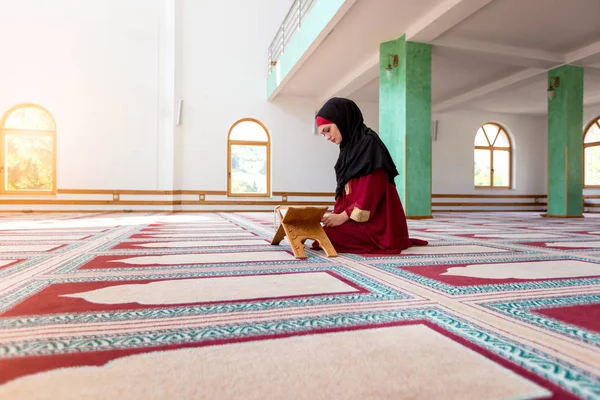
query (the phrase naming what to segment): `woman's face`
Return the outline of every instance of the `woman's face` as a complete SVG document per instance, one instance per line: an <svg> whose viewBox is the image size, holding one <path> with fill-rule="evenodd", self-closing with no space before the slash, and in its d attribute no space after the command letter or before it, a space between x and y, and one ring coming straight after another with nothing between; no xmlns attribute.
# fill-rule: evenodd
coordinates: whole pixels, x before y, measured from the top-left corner
<svg viewBox="0 0 600 400"><path fill-rule="evenodd" d="M342 141L342 136L336 124L327 124L319 126L319 132L329 141L335 144L339 145Z"/></svg>

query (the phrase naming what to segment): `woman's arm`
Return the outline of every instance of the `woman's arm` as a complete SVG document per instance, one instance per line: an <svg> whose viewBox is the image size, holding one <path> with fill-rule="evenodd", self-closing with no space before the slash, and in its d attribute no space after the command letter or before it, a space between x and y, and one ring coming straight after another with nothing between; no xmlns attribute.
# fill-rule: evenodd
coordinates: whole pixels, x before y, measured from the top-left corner
<svg viewBox="0 0 600 400"><path fill-rule="evenodd" d="M381 200L384 196L387 185L387 175L384 169L380 169L368 175L353 179L350 186L351 191L350 195L353 201L349 204L345 211L349 218L357 222L362 223L370 221L374 216L378 206Z"/></svg>
<svg viewBox="0 0 600 400"><path fill-rule="evenodd" d="M351 219L360 223L368 222L372 219L381 200L385 194L387 183L387 175L384 169L380 169L368 175L353 179L348 185L350 191L347 195L347 199L351 199L351 203L343 210L338 210L338 206L334 211L335 213L331 214L323 219L324 225L328 227L333 227L341 225Z"/></svg>

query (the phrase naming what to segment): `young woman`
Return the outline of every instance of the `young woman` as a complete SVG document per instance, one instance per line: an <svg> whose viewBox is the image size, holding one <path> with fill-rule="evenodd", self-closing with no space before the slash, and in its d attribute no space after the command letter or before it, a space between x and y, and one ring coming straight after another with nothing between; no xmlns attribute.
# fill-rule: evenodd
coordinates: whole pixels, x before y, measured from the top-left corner
<svg viewBox="0 0 600 400"><path fill-rule="evenodd" d="M341 98L331 98L317 114L316 121L319 131L326 139L340 147L340 152L335 168L337 182L334 212L323 219L324 228L336 251L343 253L370 254L396 254L413 245L427 245L426 241L410 238L403 208L393 180L398 174L394 163L386 147L377 134L364 124L361 111L353 101ZM319 249L318 242L313 242L313 249Z"/></svg>

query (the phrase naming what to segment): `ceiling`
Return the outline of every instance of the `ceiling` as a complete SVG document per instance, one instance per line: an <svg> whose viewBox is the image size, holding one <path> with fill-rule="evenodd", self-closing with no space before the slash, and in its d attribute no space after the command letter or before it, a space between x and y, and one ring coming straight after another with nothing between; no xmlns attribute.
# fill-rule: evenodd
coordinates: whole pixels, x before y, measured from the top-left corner
<svg viewBox="0 0 600 400"><path fill-rule="evenodd" d="M281 93L303 96L320 96L324 90L336 82L340 75L347 73L352 65L361 64L366 56L378 55L380 43L396 38L402 35L413 19L422 16L432 7L438 4L443 0L357 0L352 7L337 24L327 37L311 55L284 88Z"/></svg>
<svg viewBox="0 0 600 400"><path fill-rule="evenodd" d="M585 105L600 105L600 0L418 0L357 0L302 65L280 88L279 94L316 97L321 102L332 96L348 96L358 101L379 102L379 46L381 42L396 39L406 32L407 40L432 44L432 99L434 112L462 109L529 114L545 114L547 105L547 70L566 64L585 66Z"/></svg>
<svg viewBox="0 0 600 400"><path fill-rule="evenodd" d="M598 21L600 14L600 1L596 0L495 0L457 25L448 30L442 37L473 38L490 43L559 52L571 51L600 39L600 25Z"/></svg>
<svg viewBox="0 0 600 400"><path fill-rule="evenodd" d="M540 75L506 87L496 92L489 96L485 96L464 105L465 108L475 110L508 113L543 115L547 113L547 98L546 93L547 83L545 75ZM596 104L600 104L600 69L592 69L588 68L585 72L584 81L584 106L591 106Z"/></svg>

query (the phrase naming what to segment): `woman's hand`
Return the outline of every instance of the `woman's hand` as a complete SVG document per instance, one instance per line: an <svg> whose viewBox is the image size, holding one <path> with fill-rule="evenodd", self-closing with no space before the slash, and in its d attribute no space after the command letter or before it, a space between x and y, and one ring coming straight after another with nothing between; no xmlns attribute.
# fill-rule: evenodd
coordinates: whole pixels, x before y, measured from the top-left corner
<svg viewBox="0 0 600 400"><path fill-rule="evenodd" d="M320 221L327 227L334 227L339 226L343 224L349 220L349 217L345 211L339 214L333 214L333 213L326 216Z"/></svg>

